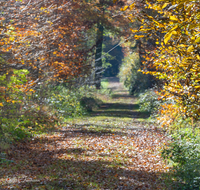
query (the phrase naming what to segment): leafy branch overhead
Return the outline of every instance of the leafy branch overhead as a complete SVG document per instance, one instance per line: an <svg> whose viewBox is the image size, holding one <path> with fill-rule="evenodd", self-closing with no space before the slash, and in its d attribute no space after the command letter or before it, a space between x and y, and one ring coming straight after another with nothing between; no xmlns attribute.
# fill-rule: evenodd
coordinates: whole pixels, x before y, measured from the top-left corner
<svg viewBox="0 0 200 190"><path fill-rule="evenodd" d="M151 59L153 63L152 68L148 73L153 75L162 81L163 87L160 93L161 98L168 100L174 100L176 104L172 104L167 107L163 106L163 111L166 110L167 115L170 108L169 116L173 115L175 118L177 114L193 118L198 119L200 115L200 61L200 15L199 10L200 6L198 1L191 1L187 0L181 1L164 1L162 0L153 2L149 1L145 4L143 4L144 9L140 10L140 14L134 8L128 7L126 11L130 13L130 19L133 20L136 18L142 24L138 30L132 30L136 38L152 38L156 46L156 50L152 51ZM146 65L146 59L142 64ZM135 2L133 7L138 5Z"/></svg>

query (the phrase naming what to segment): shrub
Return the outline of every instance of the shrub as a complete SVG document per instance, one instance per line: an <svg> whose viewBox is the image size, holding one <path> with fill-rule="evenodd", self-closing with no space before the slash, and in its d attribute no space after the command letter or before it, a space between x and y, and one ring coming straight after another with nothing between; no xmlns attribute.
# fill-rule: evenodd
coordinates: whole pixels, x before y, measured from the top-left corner
<svg viewBox="0 0 200 190"><path fill-rule="evenodd" d="M123 82L125 86L129 91L130 94L133 95L138 95L138 94L143 92L147 89L152 87L155 82L153 79L153 77L147 74L143 74L143 73L138 70L140 70L142 66L141 61L141 59L138 53L132 50L131 49L127 56L123 59L118 76L119 76L121 82Z"/></svg>
<svg viewBox="0 0 200 190"><path fill-rule="evenodd" d="M85 108L87 112L91 112L94 108L98 108L102 102L101 101L96 99L97 98L89 97L83 97L80 101L80 105L84 107Z"/></svg>
<svg viewBox="0 0 200 190"><path fill-rule="evenodd" d="M80 101L83 95L84 94L83 89L68 89L68 88L61 85L59 85L51 90L49 98L48 97L46 101L48 104L52 109L53 114L57 115L58 117L63 118L74 117L83 115L85 112L84 108L81 106Z"/></svg>
<svg viewBox="0 0 200 190"><path fill-rule="evenodd" d="M162 156L163 158L169 160L167 161L173 165L171 169L171 180L174 178L177 183L178 181L178 185L174 188L176 189L187 190L199 190L200 188L200 140L199 129L198 131L197 129L195 133L190 129L182 129L170 136L172 140L169 144L162 152Z"/></svg>
<svg viewBox="0 0 200 190"><path fill-rule="evenodd" d="M152 113L156 111L159 107L161 102L158 100L158 96L154 90L155 89L147 89L149 90L145 90L145 92L140 94L139 97L138 104L139 102L140 107L140 111L143 111Z"/></svg>
<svg viewBox="0 0 200 190"><path fill-rule="evenodd" d="M28 93L24 92L25 86L25 85L27 81L26 77L29 72L26 70L14 70L9 72L13 74L11 74L7 73L3 75L0 76L0 130L0 137L1 141L0 145L0 149L6 149L3 142L7 143L25 138L28 136L28 132L24 129L23 124L23 122L19 119L23 116L23 111L22 107L24 107L26 103L26 98ZM26 122L26 119L23 121Z"/></svg>

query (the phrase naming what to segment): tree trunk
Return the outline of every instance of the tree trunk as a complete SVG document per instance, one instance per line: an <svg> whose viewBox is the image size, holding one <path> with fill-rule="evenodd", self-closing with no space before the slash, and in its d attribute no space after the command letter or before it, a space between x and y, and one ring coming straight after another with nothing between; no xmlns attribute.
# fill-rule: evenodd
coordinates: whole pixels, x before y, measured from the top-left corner
<svg viewBox="0 0 200 190"><path fill-rule="evenodd" d="M97 24L97 34L96 45L95 62L95 83L96 89L100 89L101 85L100 80L101 82L102 68L102 53L103 37L103 30L104 30L103 26L100 22L100 20Z"/></svg>

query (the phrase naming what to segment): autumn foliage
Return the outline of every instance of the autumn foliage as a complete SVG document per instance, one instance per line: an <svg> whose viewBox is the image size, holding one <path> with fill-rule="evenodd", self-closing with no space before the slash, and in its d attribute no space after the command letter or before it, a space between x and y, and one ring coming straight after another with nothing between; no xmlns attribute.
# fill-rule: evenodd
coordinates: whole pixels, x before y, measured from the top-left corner
<svg viewBox="0 0 200 190"><path fill-rule="evenodd" d="M1 54L0 57L0 121L0 133L4 133L3 128L9 129L13 132L24 127L37 125L41 122L51 124L51 122L57 120L56 116L49 112L50 106L47 102L47 98L50 98L48 94L55 85L64 82L70 85L75 83L77 78L82 76L82 82L90 74L91 66L87 61L88 54L91 53L91 49L86 46L87 41L86 34L87 30L91 28L91 24L85 19L88 12L84 11L88 4L81 2L80 3L69 1L42 1L38 0L34 1L15 1L10 0L1 2L0 49Z"/></svg>
<svg viewBox="0 0 200 190"><path fill-rule="evenodd" d="M78 2L69 0L59 1L52 0L48 1L37 0L33 1L24 0L20 1L12 0L1 2L0 49L1 53L0 58L0 106L1 110L0 123L16 126L21 125L34 124L38 125L39 121L43 120L50 123L55 115L55 113L51 113L52 109L48 101L52 98L54 103L59 100L58 93L64 93L55 89L58 85L63 84L68 88L85 84L90 78L95 67L95 54L97 43L96 35L98 22L107 30L113 30L114 33L127 35L126 29L121 30L120 26L125 26L128 22L119 22L121 17L117 15L113 16L116 12L112 9L114 5L112 1L80 1ZM71 101L67 102L66 94L62 100L71 110ZM58 110L63 106L54 105ZM71 95L72 101L77 100ZM66 115L70 115L71 111L69 111ZM115 7L119 8L118 3ZM16 123L12 123L15 119Z"/></svg>
<svg viewBox="0 0 200 190"><path fill-rule="evenodd" d="M14 18L12 22L6 22L3 31L6 35L6 37L2 39L1 43L3 52L8 52L12 54L12 59L8 59L8 62L15 64L19 67L24 67L31 71L32 76L34 80L38 79L43 80L48 77L55 78L60 78L65 80L78 75L84 70L82 68L84 64L86 53L83 47L85 41L83 37L86 30L88 28L86 23L84 23L83 16L79 10L84 9L80 4L69 1L60 2L54 1L35 1L31 3L21 2L13 2L13 7L15 10L10 15L6 15L2 20ZM9 11L10 4L8 8Z"/></svg>
<svg viewBox="0 0 200 190"><path fill-rule="evenodd" d="M144 4L145 9L139 10L140 14L135 9L136 3L124 8L127 11L131 12L130 19L135 19L136 17L141 24L139 30L133 30L134 35L138 39L147 37L153 39L157 46L156 50L151 51L152 71L148 71L145 73L151 74L160 80L162 84L162 89L160 89L160 98L168 102L167 104L162 105L161 113L165 116L160 118L160 122L164 125L167 125L173 122L178 116L189 117L193 119L199 119L200 113L200 57L200 30L199 25L200 19L199 8L199 2L186 0L180 1L173 0L171 1L166 1L160 0L158 1L149 1ZM146 65L147 59L142 63Z"/></svg>

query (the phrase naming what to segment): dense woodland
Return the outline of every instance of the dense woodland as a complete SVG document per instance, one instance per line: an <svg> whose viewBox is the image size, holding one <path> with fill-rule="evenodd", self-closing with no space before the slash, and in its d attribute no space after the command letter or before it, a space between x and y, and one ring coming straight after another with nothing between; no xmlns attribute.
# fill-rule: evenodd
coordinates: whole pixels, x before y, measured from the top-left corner
<svg viewBox="0 0 200 190"><path fill-rule="evenodd" d="M1 0L0 5L0 171L0 185L4 189L37 189L60 189L174 189L199 190L200 186L200 95L200 5L198 0L92 0L82 0L78 1L68 0ZM42 144L41 138L53 131L65 128L70 125L74 134L80 125L77 121L85 122L85 118L95 118L100 113L105 115L112 108L114 114L116 110L121 109L117 118L119 129L111 133L118 135L123 133L120 127L128 125L133 126L135 121L142 128L146 127L143 133L138 132L139 137L142 133L145 143L151 138L154 143L152 143L152 152L155 150L160 157L162 163L157 169L157 162L153 163L154 171L150 169L144 170L160 176L156 188L151 184L155 179L150 177L149 186L143 182L145 174L135 186L125 183L119 173L114 174L110 182L100 183L97 179L94 183L92 176L99 176L92 170L85 170L87 180L77 175L74 182L65 181L60 187L55 183L47 185L13 183L15 186L8 185L7 180L13 171L17 170L18 163L15 151L20 153L20 146L30 147L34 144L30 139L37 139ZM109 87L109 77L118 77L124 89L129 94L118 94ZM142 149L141 139L133 141L141 142L136 146L131 144L127 135L127 142L121 143L113 135L113 142L119 142L112 146L123 144L123 148L128 144L131 146L125 150ZM96 130L95 134L100 131L107 119L103 117L101 121L104 124L92 125L88 130ZM125 157L129 161L126 151L118 147L115 157ZM132 112L133 121L123 120L123 115L128 118L128 109L137 110ZM121 167L119 163L112 160L114 167L113 172ZM78 157L74 157L72 165L75 169ZM30 148L30 154L39 155ZM109 142L110 135L102 140L102 145L106 138ZM79 138L75 147L79 150ZM59 181L62 177L58 175L55 181ZM76 138L82 137L79 131ZM56 164L52 161L51 165L56 168ZM146 161L137 165L146 165ZM155 135L159 131L160 131L156 140ZM87 141L89 145L93 146L92 142ZM105 128L101 134L107 133ZM95 164L89 162L95 169ZM139 166L137 171L143 171ZM43 174L46 181L47 174ZM106 167L101 171L107 171ZM97 112L101 109L105 111ZM90 121L96 123L100 121ZM151 132L146 131L151 128ZM95 146L100 146L97 142ZM128 163L124 168L128 167Z"/></svg>

